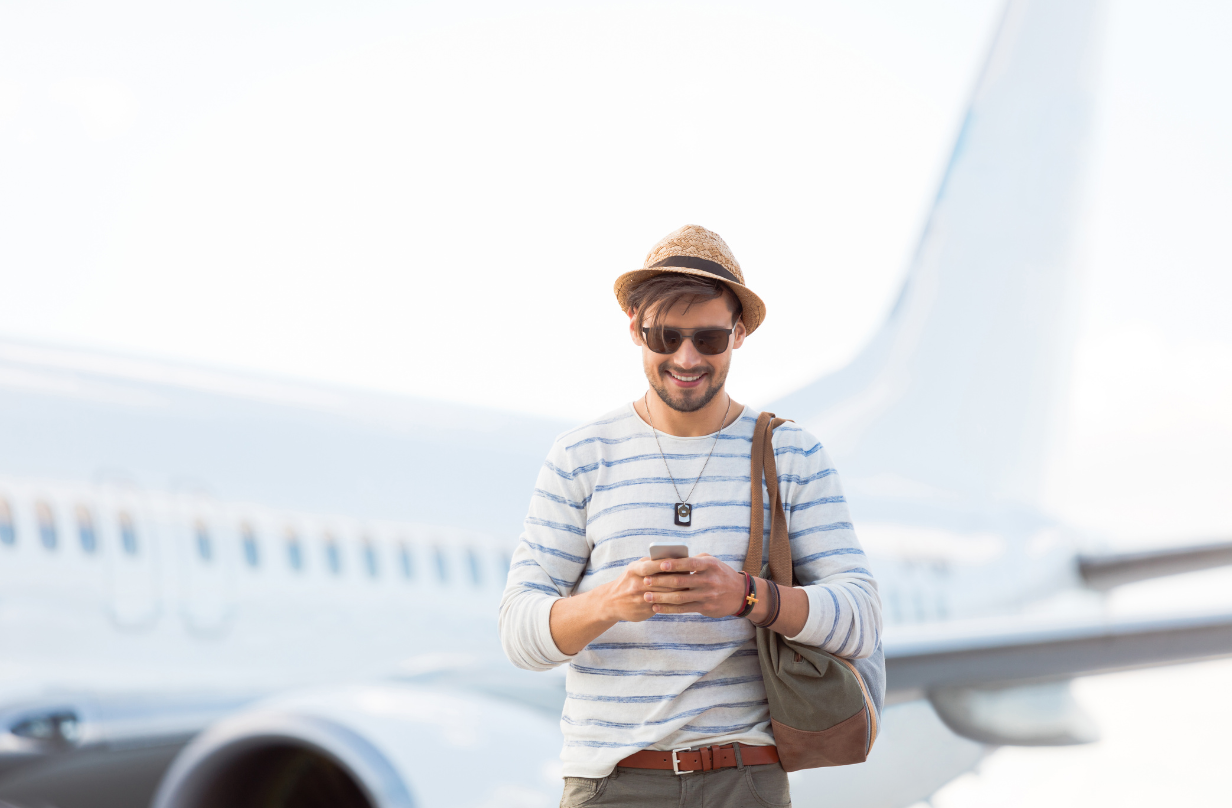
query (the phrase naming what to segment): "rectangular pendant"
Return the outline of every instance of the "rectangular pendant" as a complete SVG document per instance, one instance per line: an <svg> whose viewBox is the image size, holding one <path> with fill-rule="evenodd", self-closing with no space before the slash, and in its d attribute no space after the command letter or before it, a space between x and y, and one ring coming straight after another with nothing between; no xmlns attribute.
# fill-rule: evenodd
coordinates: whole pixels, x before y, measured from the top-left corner
<svg viewBox="0 0 1232 808"><path fill-rule="evenodd" d="M691 526L691 506L687 503L682 502L676 504L674 508L675 518L675 524L678 526Z"/></svg>

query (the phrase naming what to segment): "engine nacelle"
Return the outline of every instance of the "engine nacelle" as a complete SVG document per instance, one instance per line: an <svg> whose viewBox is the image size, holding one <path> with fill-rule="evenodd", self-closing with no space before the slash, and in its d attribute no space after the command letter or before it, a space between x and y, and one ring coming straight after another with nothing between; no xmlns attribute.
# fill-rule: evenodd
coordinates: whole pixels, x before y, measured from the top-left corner
<svg viewBox="0 0 1232 808"><path fill-rule="evenodd" d="M154 801L153 808L306 808L323 804L339 808L426 808L491 805L520 806L557 805L560 793L559 764L560 733L557 723L542 713L504 700L462 691L393 684L337 687L297 692L264 701L212 725L185 747L166 774Z"/></svg>

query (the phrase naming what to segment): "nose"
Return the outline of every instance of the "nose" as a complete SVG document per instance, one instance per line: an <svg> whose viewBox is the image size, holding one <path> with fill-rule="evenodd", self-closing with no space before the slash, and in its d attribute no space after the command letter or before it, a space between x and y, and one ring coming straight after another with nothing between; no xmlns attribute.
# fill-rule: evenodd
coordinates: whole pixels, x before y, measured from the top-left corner
<svg viewBox="0 0 1232 808"><path fill-rule="evenodd" d="M683 369L689 369L706 363L701 354L697 351L692 339L684 339L681 345L678 349L672 356L673 361Z"/></svg>

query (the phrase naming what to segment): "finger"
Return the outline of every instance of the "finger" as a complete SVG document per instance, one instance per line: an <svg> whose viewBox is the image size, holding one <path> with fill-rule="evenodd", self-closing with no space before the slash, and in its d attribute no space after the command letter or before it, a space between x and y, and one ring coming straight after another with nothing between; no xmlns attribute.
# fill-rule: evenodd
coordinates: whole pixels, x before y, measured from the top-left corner
<svg viewBox="0 0 1232 808"><path fill-rule="evenodd" d="M667 572L694 572L707 569L719 562L711 556L705 554L681 559L670 559L660 562L660 571Z"/></svg>
<svg viewBox="0 0 1232 808"><path fill-rule="evenodd" d="M646 592L644 596L647 602L659 604L682 604L696 602L696 596L687 590L683 591L661 592Z"/></svg>
<svg viewBox="0 0 1232 808"><path fill-rule="evenodd" d="M660 568L660 562L656 561L652 561L649 557L644 557L630 563L626 569L632 574L641 577L656 574L662 571Z"/></svg>
<svg viewBox="0 0 1232 808"><path fill-rule="evenodd" d="M665 573L647 577L643 579L643 584L653 591L661 589L683 589L695 587L696 583L690 575L673 575Z"/></svg>
<svg viewBox="0 0 1232 808"><path fill-rule="evenodd" d="M679 605L655 604L652 608L655 613L660 614L675 614L698 613L697 607L690 605L685 606Z"/></svg>

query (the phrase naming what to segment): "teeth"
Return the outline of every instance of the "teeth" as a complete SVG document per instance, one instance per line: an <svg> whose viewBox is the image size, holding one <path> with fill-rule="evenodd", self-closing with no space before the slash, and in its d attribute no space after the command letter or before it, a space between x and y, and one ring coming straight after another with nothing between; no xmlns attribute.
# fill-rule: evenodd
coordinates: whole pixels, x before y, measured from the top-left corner
<svg viewBox="0 0 1232 808"><path fill-rule="evenodd" d="M673 378L685 382L690 382L695 381L701 378L703 374L692 376L682 376L669 371L669 374L673 376Z"/></svg>

